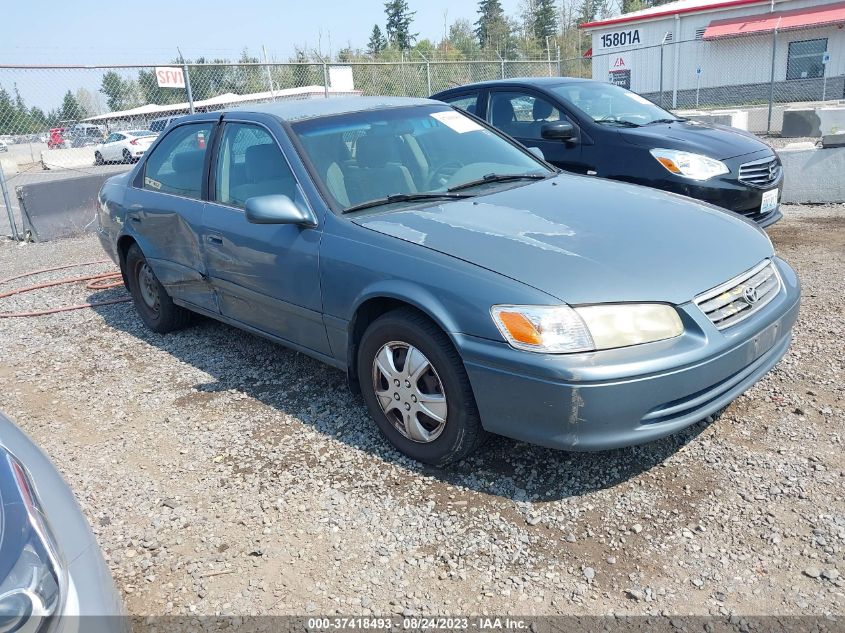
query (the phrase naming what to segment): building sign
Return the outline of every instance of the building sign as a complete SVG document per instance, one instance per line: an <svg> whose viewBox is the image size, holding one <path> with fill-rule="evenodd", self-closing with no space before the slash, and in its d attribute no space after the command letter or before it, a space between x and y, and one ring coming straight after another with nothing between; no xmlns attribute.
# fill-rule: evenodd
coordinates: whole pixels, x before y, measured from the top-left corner
<svg viewBox="0 0 845 633"><path fill-rule="evenodd" d="M626 89L630 89L631 83L631 73L630 56L627 54L619 54L610 56L609 83L622 87Z"/></svg>
<svg viewBox="0 0 845 633"><path fill-rule="evenodd" d="M178 67L156 67L155 70L156 79L159 87L170 88L185 88L185 82L182 68Z"/></svg>
<svg viewBox="0 0 845 633"><path fill-rule="evenodd" d="M605 34L600 37L601 45L604 48L612 48L622 46L632 45L641 43L639 29L632 29L634 30L621 31Z"/></svg>

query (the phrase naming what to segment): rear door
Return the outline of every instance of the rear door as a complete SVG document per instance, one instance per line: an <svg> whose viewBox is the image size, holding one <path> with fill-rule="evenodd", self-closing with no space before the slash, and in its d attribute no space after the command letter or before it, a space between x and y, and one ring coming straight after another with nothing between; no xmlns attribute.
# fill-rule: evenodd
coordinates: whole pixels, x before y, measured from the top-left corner
<svg viewBox="0 0 845 633"><path fill-rule="evenodd" d="M157 277L174 299L213 312L218 312L216 301L208 277L199 238L204 204L203 200L209 156L208 147L216 125L215 120L191 122L172 128L145 160L128 197L126 214L127 232L134 234Z"/></svg>
<svg viewBox="0 0 845 633"><path fill-rule="evenodd" d="M317 256L323 229L281 224L252 224L246 220L244 208L248 198L269 195L286 195L298 205L309 206L278 141L284 133L269 121L263 123L227 116L216 145L209 199L203 218L203 241L210 280L216 291L223 315L301 347L327 355L331 353L322 316L322 304Z"/></svg>
<svg viewBox="0 0 845 633"><path fill-rule="evenodd" d="M556 166L569 171L581 172L585 170L582 159L582 147L577 122L568 117L557 104L547 97L532 90L514 87L491 90L486 115L487 121L497 128L513 137L527 147L537 147L542 151L546 160ZM567 121L573 125L576 135L571 141L547 140L540 135L544 124L556 121Z"/></svg>

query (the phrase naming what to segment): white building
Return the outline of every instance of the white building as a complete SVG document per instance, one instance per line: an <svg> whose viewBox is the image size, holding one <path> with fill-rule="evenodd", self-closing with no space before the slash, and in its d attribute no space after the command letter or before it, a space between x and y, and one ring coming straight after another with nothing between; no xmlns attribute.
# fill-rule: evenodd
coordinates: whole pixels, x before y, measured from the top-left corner
<svg viewBox="0 0 845 633"><path fill-rule="evenodd" d="M825 0L680 0L668 4L582 25L592 38L592 75L594 79L618 83L650 98L672 107L717 106L768 103L771 91L774 102L808 101L845 98L845 2Z"/></svg>

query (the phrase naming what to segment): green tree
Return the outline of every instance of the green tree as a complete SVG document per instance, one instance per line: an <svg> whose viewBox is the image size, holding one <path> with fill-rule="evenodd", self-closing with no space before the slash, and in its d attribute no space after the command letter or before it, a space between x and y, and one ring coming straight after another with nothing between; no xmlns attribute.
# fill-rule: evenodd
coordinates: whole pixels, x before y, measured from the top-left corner
<svg viewBox="0 0 845 633"><path fill-rule="evenodd" d="M12 99L8 91L0 85L0 133L7 134L15 132L16 112Z"/></svg>
<svg viewBox="0 0 845 633"><path fill-rule="evenodd" d="M78 121L87 117L88 113L78 101L72 92L69 89L64 96L60 112L61 119L65 121Z"/></svg>
<svg viewBox="0 0 845 633"><path fill-rule="evenodd" d="M378 55L386 48L387 42L379 26L376 23L373 27L367 47L367 53L371 55Z"/></svg>
<svg viewBox="0 0 845 633"><path fill-rule="evenodd" d="M390 45L402 50L408 50L412 45L418 34L410 32L410 28L415 12L411 11L406 0L388 0L385 4L387 41Z"/></svg>
<svg viewBox="0 0 845 633"><path fill-rule="evenodd" d="M500 0L480 0L477 11L479 17L475 24L475 34L481 47L485 49L501 50L510 34L510 28L502 7Z"/></svg>
<svg viewBox="0 0 845 633"><path fill-rule="evenodd" d="M130 108L137 105L136 92L136 87L134 83L131 79L125 79L114 71L108 71L103 76L101 83L100 92L105 95L107 104L110 111L118 111Z"/></svg>
<svg viewBox="0 0 845 633"><path fill-rule="evenodd" d="M554 37L558 32L557 9L555 0L537 0L534 10L532 30L534 37L544 45L546 37Z"/></svg>
<svg viewBox="0 0 845 633"><path fill-rule="evenodd" d="M472 58L477 56L480 50L478 42L471 23L465 19L459 19L452 23L449 28L448 39L449 45L460 52L466 58Z"/></svg>

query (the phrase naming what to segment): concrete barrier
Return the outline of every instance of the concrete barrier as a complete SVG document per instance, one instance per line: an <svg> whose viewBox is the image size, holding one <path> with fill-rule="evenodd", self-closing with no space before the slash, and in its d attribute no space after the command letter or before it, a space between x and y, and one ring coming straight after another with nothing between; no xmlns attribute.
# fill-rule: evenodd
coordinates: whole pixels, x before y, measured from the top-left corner
<svg viewBox="0 0 845 633"><path fill-rule="evenodd" d="M845 131L845 107L836 106L828 107L802 108L791 108L784 111L781 136L789 138L802 137L816 137L834 134Z"/></svg>
<svg viewBox="0 0 845 633"><path fill-rule="evenodd" d="M73 169L92 166L94 163L94 148L92 147L47 150L41 151L41 162L44 169Z"/></svg>
<svg viewBox="0 0 845 633"><path fill-rule="evenodd" d="M115 175L114 171L66 178L17 186L16 191L24 223L24 231L30 232L35 241L44 241L81 234L87 231L92 231L94 216L94 203L99 190L106 179Z"/></svg>
<svg viewBox="0 0 845 633"><path fill-rule="evenodd" d="M746 110L728 109L723 110L712 110L708 111L694 110L687 110L677 111L678 115L685 118L702 123L724 125L748 131L748 113Z"/></svg>
<svg viewBox="0 0 845 633"><path fill-rule="evenodd" d="M0 167L7 178L11 177L19 173L19 167L15 158L4 153L5 154L0 154Z"/></svg>
<svg viewBox="0 0 845 633"><path fill-rule="evenodd" d="M797 143L798 147L787 147L778 151L784 168L784 186L782 194L782 203L838 203L845 202L845 180L842 176L845 172L845 147L832 148L802 147Z"/></svg>

